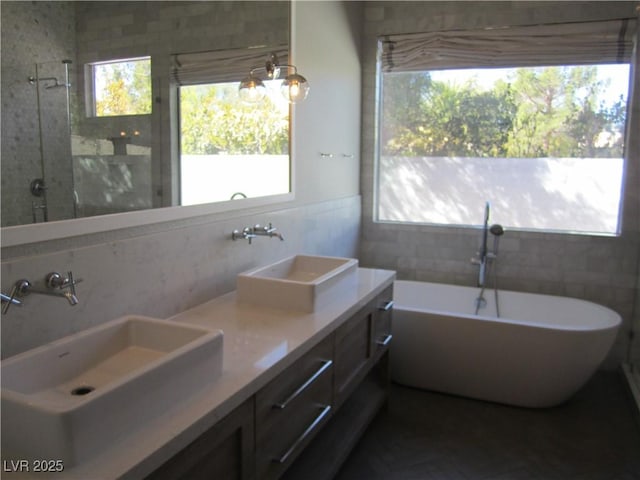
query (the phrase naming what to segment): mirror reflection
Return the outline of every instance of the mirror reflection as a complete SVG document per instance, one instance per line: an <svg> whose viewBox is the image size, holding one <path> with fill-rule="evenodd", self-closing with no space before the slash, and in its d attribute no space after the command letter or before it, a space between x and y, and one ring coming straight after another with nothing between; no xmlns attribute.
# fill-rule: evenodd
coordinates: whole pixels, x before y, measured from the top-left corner
<svg viewBox="0 0 640 480"><path fill-rule="evenodd" d="M170 206L231 201L290 192L289 107L279 94L269 95L258 105L243 104L238 97L238 84L252 68L261 64L269 52L275 52L286 64L289 38L289 3L277 1L187 2L65 2L2 2L2 227ZM278 92L281 80L264 81L268 88Z"/></svg>

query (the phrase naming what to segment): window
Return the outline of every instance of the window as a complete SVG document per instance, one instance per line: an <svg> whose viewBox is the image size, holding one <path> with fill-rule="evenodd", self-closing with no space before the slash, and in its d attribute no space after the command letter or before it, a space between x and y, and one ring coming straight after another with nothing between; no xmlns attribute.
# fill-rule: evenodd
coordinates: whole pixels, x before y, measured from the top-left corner
<svg viewBox="0 0 640 480"><path fill-rule="evenodd" d="M92 80L93 92L92 112L93 116L101 117L131 115L139 115L150 114L152 109L151 78L151 61L149 57L94 63L89 65L90 76Z"/></svg>
<svg viewBox="0 0 640 480"><path fill-rule="evenodd" d="M620 49L615 50L618 63L612 63L600 52L576 56L572 46L565 47L573 54L558 55L564 43L552 43L547 54L537 41L534 46L543 50L530 56L498 52L498 60L465 50L462 61L458 50L446 61L447 54L424 45L423 61L415 62L416 39L411 37L413 55L403 56L401 39L389 49L390 39L386 38L379 45L379 76L377 174L375 215L377 221L456 225L476 225L482 222L485 202L492 203L492 220L512 229L618 234L624 163L624 138L630 65L619 58ZM504 33L482 31L478 41L495 39ZM514 44L512 36L504 45Z"/></svg>
<svg viewBox="0 0 640 480"><path fill-rule="evenodd" d="M289 105L279 93L281 80L264 81L269 93L262 103L249 105L240 102L238 92L239 82L228 82L180 87L180 126L181 148L180 164L181 178L181 206L222 201L238 198L257 197L289 192Z"/></svg>
<svg viewBox="0 0 640 480"><path fill-rule="evenodd" d="M173 82L178 87L180 135L180 205L189 205L286 194L291 192L289 144L289 105L279 92L282 80L263 80L267 90L266 98L258 104L246 104L241 101L238 92L240 80L246 77L250 71L264 64L266 56L273 51L284 65L288 59L288 46L207 51L174 54L172 76Z"/></svg>

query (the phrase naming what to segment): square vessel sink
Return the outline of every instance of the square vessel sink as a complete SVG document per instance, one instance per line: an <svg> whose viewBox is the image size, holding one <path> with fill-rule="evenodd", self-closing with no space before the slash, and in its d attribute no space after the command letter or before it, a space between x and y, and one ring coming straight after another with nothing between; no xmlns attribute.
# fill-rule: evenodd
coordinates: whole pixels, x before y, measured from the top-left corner
<svg viewBox="0 0 640 480"><path fill-rule="evenodd" d="M357 279L358 259L301 255L297 255L278 262L237 275L237 296L239 302L259 306L306 312L314 312L333 300L342 289L355 284Z"/></svg>
<svg viewBox="0 0 640 480"><path fill-rule="evenodd" d="M18 459L60 459L66 468L81 463L111 444L214 382L222 372L223 333L218 330L137 316L130 316L113 320L5 360L1 365L2 441L3 458Z"/></svg>

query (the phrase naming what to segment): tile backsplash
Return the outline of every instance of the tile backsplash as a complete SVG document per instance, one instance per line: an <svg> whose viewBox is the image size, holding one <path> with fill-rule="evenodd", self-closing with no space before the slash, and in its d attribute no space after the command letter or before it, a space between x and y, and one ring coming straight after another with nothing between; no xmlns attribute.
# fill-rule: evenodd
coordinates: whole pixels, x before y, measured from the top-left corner
<svg viewBox="0 0 640 480"><path fill-rule="evenodd" d="M158 232L44 253L25 248L8 258L3 254L2 273L2 291L7 293L15 281L25 278L33 282L40 281L51 271L73 271L74 277L83 279L76 288L80 304L72 307L63 299L33 294L25 297L23 307L12 307L2 319L2 357L5 358L64 336L126 314L138 314L165 318L235 289L235 278L238 273L294 254L301 253L354 257L358 255L360 205L360 196L346 198L272 211L258 215L246 215L224 220L212 220L186 226L181 225ZM272 222L286 240L259 236L250 244L245 240L231 241L232 230Z"/></svg>

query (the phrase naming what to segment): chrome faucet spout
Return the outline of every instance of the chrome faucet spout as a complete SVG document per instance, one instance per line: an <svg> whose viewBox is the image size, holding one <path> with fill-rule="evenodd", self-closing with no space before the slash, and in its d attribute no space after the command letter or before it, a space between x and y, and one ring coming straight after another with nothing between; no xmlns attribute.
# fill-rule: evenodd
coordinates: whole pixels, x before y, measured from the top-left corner
<svg viewBox="0 0 640 480"><path fill-rule="evenodd" d="M71 306L76 306L79 302L77 296L70 291L66 291L65 293L64 291L64 296L68 301Z"/></svg>
<svg viewBox="0 0 640 480"><path fill-rule="evenodd" d="M68 301L69 305L73 306L78 305L79 301L76 295L69 290L60 291L48 289L41 289L33 286L29 288L27 293L31 293L36 294L56 297L60 297L64 298Z"/></svg>

